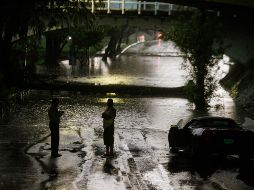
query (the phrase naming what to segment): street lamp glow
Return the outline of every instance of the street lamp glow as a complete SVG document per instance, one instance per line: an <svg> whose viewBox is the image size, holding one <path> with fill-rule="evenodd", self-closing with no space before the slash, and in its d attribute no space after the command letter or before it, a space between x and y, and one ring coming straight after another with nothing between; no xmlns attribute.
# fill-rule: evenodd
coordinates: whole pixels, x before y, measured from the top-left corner
<svg viewBox="0 0 254 190"><path fill-rule="evenodd" d="M70 36L68 36L68 40L71 40L73 38Z"/></svg>

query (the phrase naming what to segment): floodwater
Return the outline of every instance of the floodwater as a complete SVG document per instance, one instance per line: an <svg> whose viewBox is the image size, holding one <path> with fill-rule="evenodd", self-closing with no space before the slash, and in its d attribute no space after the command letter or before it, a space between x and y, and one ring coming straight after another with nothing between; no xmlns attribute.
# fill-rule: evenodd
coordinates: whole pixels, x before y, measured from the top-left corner
<svg viewBox="0 0 254 190"><path fill-rule="evenodd" d="M183 69L181 64L183 60L180 56L177 56L177 52L171 43L156 41L146 43L140 43L124 52L125 53L113 60L108 59L107 62L102 61L100 56L91 59L89 65L80 65L78 60L76 66L69 65L69 60L64 60L60 62L60 67L55 70L49 70L42 66L37 66L37 74L47 73L58 74L58 80L69 82L73 82L88 83L98 85L117 84L130 85L147 86L170 87L174 87L183 86L187 80L188 73Z"/></svg>
<svg viewBox="0 0 254 190"><path fill-rule="evenodd" d="M140 43L128 49L120 56L113 60L108 59L107 62L102 61L100 57L92 58L86 66L78 64L74 66L70 66L68 60L65 60L60 63L60 70L58 70L59 77L56 80L64 81L68 83L74 82L98 85L108 85L112 84L131 85L144 86L167 87L177 87L184 86L189 80L188 64L182 64L184 61L178 49L176 48L174 43L170 41L166 42L160 40L150 41L151 42ZM210 112L205 114L225 116L226 117L230 117L240 122L241 118L237 116L236 112L237 112L234 102L227 92L219 85L215 93L216 95L210 102L211 107ZM217 82L225 76L228 72L230 64L233 64L225 54L223 58L214 69L214 71ZM188 107L193 110L193 105L189 104ZM187 100L181 100L184 102Z"/></svg>
<svg viewBox="0 0 254 190"><path fill-rule="evenodd" d="M220 97L213 100L211 110L207 113L194 113L192 104L187 99L162 97L120 96L116 94L96 95L88 95L79 93L63 92L32 91L25 104L19 107L3 130L8 131L15 129L16 133L2 136L1 140L9 145L16 144L21 142L30 145L25 152L27 157L33 158L28 163L18 166L25 168L30 174L19 171L16 180L12 185L3 183L0 186L10 190L19 183L21 189L85 189L89 190L136 189L154 189L158 190L181 189L228 189L237 190L254 188L238 178L239 174L239 165L237 159L231 158L228 164L209 161L210 167L204 169L193 166L183 158L179 158L169 153L167 136L170 125L175 124L181 119L188 120L194 116L205 114L230 117L240 121L233 101L223 89L219 88ZM104 62L99 58L94 58L87 68L81 71L77 71L78 66L69 66L64 60L61 64L60 76L57 80L101 84L126 84L169 87L182 86L187 80L187 72L181 67L182 57L172 56L172 51L162 51L157 44L146 46L139 45L143 48L142 56L128 52L112 61ZM65 111L61 121L61 128L60 153L64 155L55 161L50 159L47 110L52 97L60 97L60 109ZM103 159L104 149L102 138L103 132L101 114L104 110L106 101L108 97L113 98L117 112L115 123L115 157L111 160ZM151 51L156 49L159 56L149 54L148 47ZM14 169L6 173L4 179L9 179ZM164 49L171 44L160 44ZM222 74L227 70L220 70Z"/></svg>

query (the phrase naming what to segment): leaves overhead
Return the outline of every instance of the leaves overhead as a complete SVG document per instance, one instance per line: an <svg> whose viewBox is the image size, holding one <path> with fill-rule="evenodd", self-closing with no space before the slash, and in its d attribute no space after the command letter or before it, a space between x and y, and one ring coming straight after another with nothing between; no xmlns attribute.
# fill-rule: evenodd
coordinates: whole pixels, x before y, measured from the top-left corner
<svg viewBox="0 0 254 190"><path fill-rule="evenodd" d="M104 32L102 28L98 27L93 27L89 28L83 27L78 27L80 28L73 29L71 32L72 40L72 44L77 48L87 48L92 46L96 44L102 40L104 36L103 34Z"/></svg>
<svg viewBox="0 0 254 190"><path fill-rule="evenodd" d="M91 26L94 20L94 16L86 7L86 3L78 3L81 2L77 0L69 1L65 0L59 1L45 0L47 1L28 1L26 2L18 0L14 0L10 1L5 0L0 3L0 29L3 39L7 33L11 37L17 35L20 37L25 37L28 35L40 35L47 30L50 30L56 28L69 28L78 26L82 25Z"/></svg>

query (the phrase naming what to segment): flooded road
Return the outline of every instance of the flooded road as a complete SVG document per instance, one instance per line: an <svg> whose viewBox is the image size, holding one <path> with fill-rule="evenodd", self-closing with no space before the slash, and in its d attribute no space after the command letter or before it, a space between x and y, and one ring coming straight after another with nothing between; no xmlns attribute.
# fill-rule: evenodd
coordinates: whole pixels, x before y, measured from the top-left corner
<svg viewBox="0 0 254 190"><path fill-rule="evenodd" d="M224 161L210 160L203 164L193 165L188 156L183 153L176 155L169 153L167 135L171 124L175 124L181 117L185 120L192 118L194 114L187 100L174 98L99 96L95 97L77 94L65 93L53 94L61 99L60 109L66 111L61 121L60 142L60 152L63 156L55 160L50 159L50 142L48 126L47 111L52 95L45 91L33 91L30 96L28 103L22 106L9 122L8 126L12 126L16 132L11 134L11 140L7 135L0 137L9 147L34 142L26 151L27 156L33 158L36 163L23 166L27 171L31 171L29 175L22 173L23 185L24 189L125 189L161 189L165 190L172 189L219 189L253 189L254 187L245 184L244 180L236 178L240 175L240 164L238 158L231 157ZM108 97L113 97L117 114L115 125L115 157L111 160L103 159L104 149L102 135L103 131L101 114L105 108L105 103ZM31 188L32 183L31 178L37 183ZM227 113L222 111L216 114L223 114ZM38 168L34 169L35 164ZM8 172L4 175L8 176Z"/></svg>
<svg viewBox="0 0 254 190"><path fill-rule="evenodd" d="M148 86L171 87L176 87L183 86L186 80L187 73L181 67L182 58L178 57L171 57L170 60L167 57L153 56L123 55L115 60L111 61L110 60L106 63L99 58L95 59L91 62L89 66L89 70L85 71L82 73L72 71L73 75L69 75L69 82L82 82L93 83L99 85L116 84L131 85ZM64 67L66 63L62 62L62 66Z"/></svg>
<svg viewBox="0 0 254 190"><path fill-rule="evenodd" d="M166 87L176 87L183 86L188 79L188 73L182 67L183 58L177 55L177 52L171 43L154 41L146 43L141 43L127 50L120 56L113 60L108 59L107 62L102 61L100 56L91 59L89 65L80 65L77 61L77 65L69 65L69 60L60 61L60 67L56 69L49 69L41 65L37 66L37 74L43 74L47 73L58 74L58 80L69 82L69 83L74 82L86 83L98 85L118 84L127 85L149 86Z"/></svg>
<svg viewBox="0 0 254 190"><path fill-rule="evenodd" d="M7 189L56 189L115 190L128 189L179 190L200 189L215 190L219 189L228 190L249 190L254 189L253 179L251 173L254 167L242 168L239 161L238 157L231 156L224 160L213 159L198 163L194 163L183 151L176 155L169 152L168 139L168 132L170 125L175 124L181 119L187 121L194 117L205 113L195 113L192 106L187 99L159 97L127 96L120 96L116 94L96 95L88 95L77 93L63 92L32 91L25 103L17 109L6 125L1 126L1 153L9 152L6 156L1 158L0 168L6 172L1 177L0 188ZM93 69L88 69L89 76L82 71L75 73L74 68L63 63L60 80L107 84L115 83L152 85L165 87L182 86L186 81L186 71L181 69L181 57L166 57L146 55L142 56L127 54L117 58L114 62L104 63L97 58L88 66ZM50 159L50 141L48 125L47 111L52 97L60 97L60 110L66 111L60 123L60 152L63 156L56 159ZM105 150L102 137L103 130L101 114L104 110L107 98L113 98L117 112L115 123L115 154L113 159L107 159L103 157ZM205 114L229 117L241 122L244 116L239 117L233 101L226 92L221 89L217 92L222 94L221 98L214 100L213 105L222 104L220 108L215 107ZM14 159L15 151L25 148L20 160ZM5 181L12 181L8 185ZM130 63L134 64L130 67ZM7 163L6 159L10 159Z"/></svg>

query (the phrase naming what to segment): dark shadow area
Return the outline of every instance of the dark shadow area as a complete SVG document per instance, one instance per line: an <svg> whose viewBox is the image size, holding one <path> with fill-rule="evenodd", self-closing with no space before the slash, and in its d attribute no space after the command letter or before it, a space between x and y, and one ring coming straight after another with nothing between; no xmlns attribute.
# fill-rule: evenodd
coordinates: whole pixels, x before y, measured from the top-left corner
<svg viewBox="0 0 254 190"><path fill-rule="evenodd" d="M104 165L103 170L104 172L110 174L111 175L113 170L115 169L111 162L113 160L109 158L106 158L106 161Z"/></svg>
<svg viewBox="0 0 254 190"><path fill-rule="evenodd" d="M221 156L216 155L212 155L208 157L196 158L191 157L188 153L184 152L178 152L180 153L174 155L169 158L168 169L171 173L177 173L185 171L192 173L190 174L198 173L198 174L202 179L206 180L213 175L216 171L220 170L221 171L228 171L231 173L233 172L238 174L236 178L242 181L246 184L250 186L254 186L254 179L253 175L254 167L254 161L252 160L248 162L241 162L239 158L235 156L219 157Z"/></svg>
<svg viewBox="0 0 254 190"><path fill-rule="evenodd" d="M137 146L132 144L128 144L129 150L131 153L133 157L139 157L143 154L143 150L138 147Z"/></svg>
<svg viewBox="0 0 254 190"><path fill-rule="evenodd" d="M35 184L37 180L37 176L38 174L35 168L31 159L24 154L23 150L26 145L25 143L17 142L12 141L14 142L1 142L0 144L0 155L1 153L0 160L0 189L7 190L20 189L28 187L35 188ZM1 141L3 140L2 135L1 137ZM13 128L16 126L12 126Z"/></svg>
<svg viewBox="0 0 254 190"><path fill-rule="evenodd" d="M241 180L242 181L246 184L250 186L253 186L254 188L254 179L253 175L254 167L254 162L252 161L251 163L247 164L241 166L239 170L239 176L238 174L237 179Z"/></svg>
<svg viewBox="0 0 254 190"><path fill-rule="evenodd" d="M43 168L44 172L46 172L48 174L48 178L45 180L41 182L41 189L46 189L46 184L49 182L56 180L58 175L58 171L57 160L56 158L49 158L47 164L45 164L41 161L39 161Z"/></svg>
<svg viewBox="0 0 254 190"><path fill-rule="evenodd" d="M194 110L193 113L193 118L198 117L206 116L210 116L209 112L208 111L209 108L202 110Z"/></svg>
<svg viewBox="0 0 254 190"><path fill-rule="evenodd" d="M113 158L111 158L107 157L105 163L103 167L103 171L106 173L110 174L111 175L117 175L118 173L118 169L114 167L113 162L112 164Z"/></svg>
<svg viewBox="0 0 254 190"><path fill-rule="evenodd" d="M48 166L45 168L47 169L46 172L51 176L49 177L53 179L56 178L58 174L57 163L57 159L55 158L50 158L48 161Z"/></svg>

